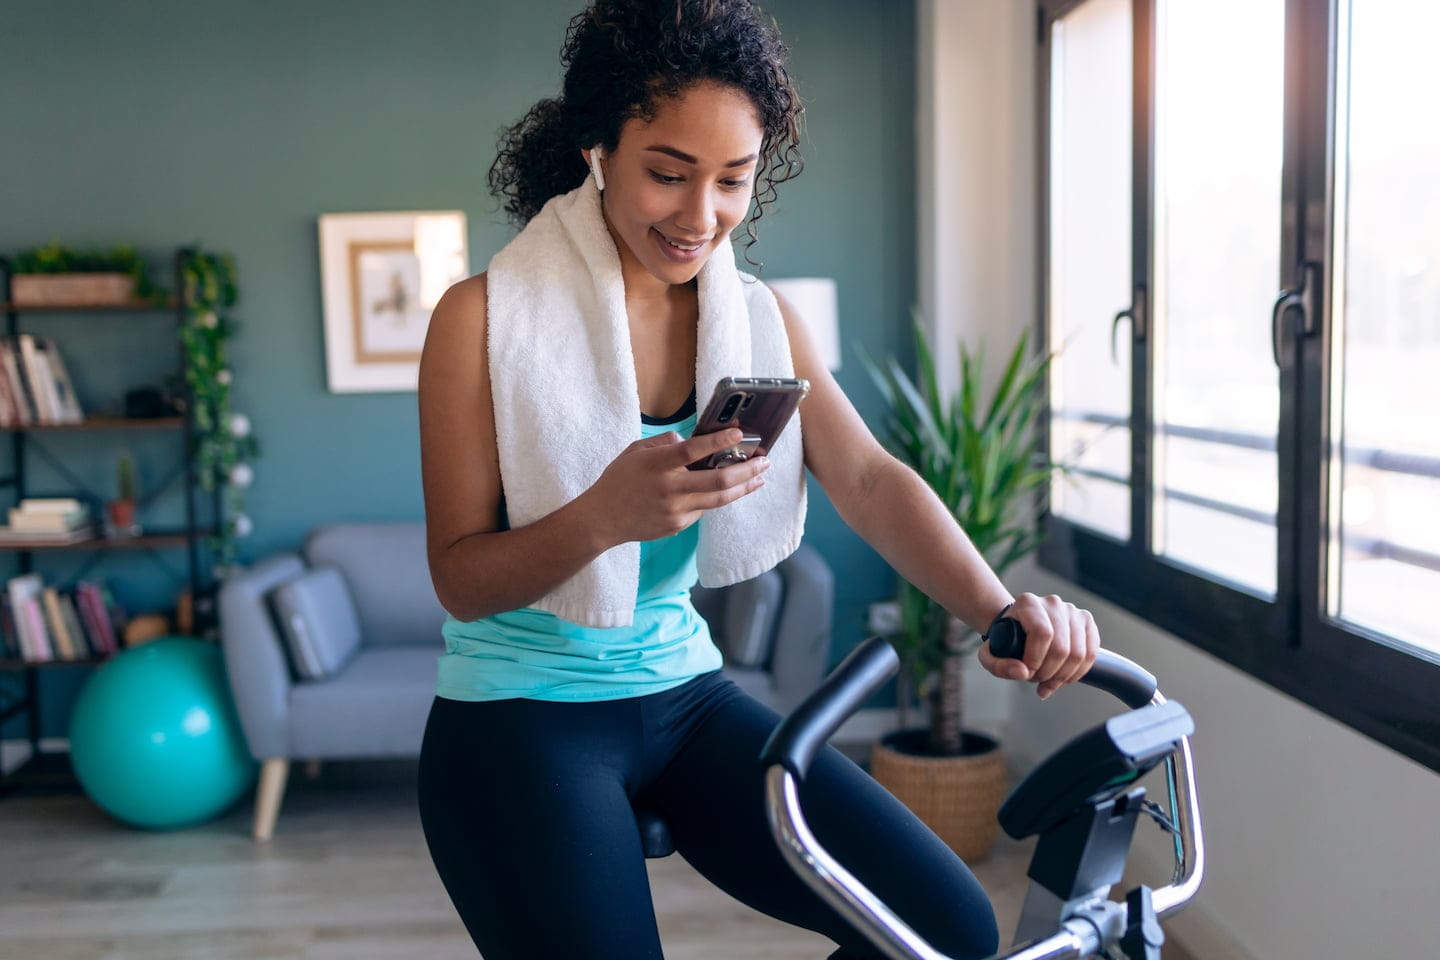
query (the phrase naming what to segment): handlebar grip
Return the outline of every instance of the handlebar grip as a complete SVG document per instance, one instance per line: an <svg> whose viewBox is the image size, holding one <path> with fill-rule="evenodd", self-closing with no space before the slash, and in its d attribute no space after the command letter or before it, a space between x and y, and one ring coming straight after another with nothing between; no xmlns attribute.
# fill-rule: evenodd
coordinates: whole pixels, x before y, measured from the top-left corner
<svg viewBox="0 0 1440 960"><path fill-rule="evenodd" d="M1158 687L1158 683L1154 675L1129 659L1107 650L1101 649L1091 669L1079 682L1111 694L1133 709L1150 704ZM991 653L998 658L1022 659L1025 648L1025 632L1017 620L1006 617L995 622L988 635Z"/></svg>
<svg viewBox="0 0 1440 960"><path fill-rule="evenodd" d="M857 646L810 696L777 726L761 751L760 759L765 768L782 763L798 780L803 780L815 755L849 716L896 672L900 660L893 647L883 638L873 637Z"/></svg>

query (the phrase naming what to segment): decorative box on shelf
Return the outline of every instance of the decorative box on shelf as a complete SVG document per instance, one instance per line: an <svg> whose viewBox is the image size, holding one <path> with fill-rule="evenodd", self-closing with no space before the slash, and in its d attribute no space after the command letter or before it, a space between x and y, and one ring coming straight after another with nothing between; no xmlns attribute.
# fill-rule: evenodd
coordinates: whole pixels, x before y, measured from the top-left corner
<svg viewBox="0 0 1440 960"><path fill-rule="evenodd" d="M128 303L136 298L136 277L123 273L77 272L73 273L53 273L14 274L12 278L12 299L16 306L27 307L66 305L71 306L99 306Z"/></svg>

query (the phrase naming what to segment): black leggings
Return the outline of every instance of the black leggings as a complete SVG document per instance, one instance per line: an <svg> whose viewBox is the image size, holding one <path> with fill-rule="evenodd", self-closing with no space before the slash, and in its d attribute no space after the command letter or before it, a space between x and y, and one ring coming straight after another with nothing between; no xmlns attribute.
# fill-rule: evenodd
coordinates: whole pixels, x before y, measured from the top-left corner
<svg viewBox="0 0 1440 960"><path fill-rule="evenodd" d="M435 699L425 734L419 773L419 801L424 833L440 877L484 960L662 958L635 809L639 805L665 817L677 850L696 870L731 896L772 917L825 935L840 945L833 958L869 958L882 956L803 884L782 859L766 824L759 752L779 717L716 672L661 693L628 699L579 703L515 700L469 702ZM987 957L997 949L997 925L987 896L965 864L899 802L841 753L827 746L816 758L800 792L807 819L819 842L909 924L944 953L960 958Z"/></svg>

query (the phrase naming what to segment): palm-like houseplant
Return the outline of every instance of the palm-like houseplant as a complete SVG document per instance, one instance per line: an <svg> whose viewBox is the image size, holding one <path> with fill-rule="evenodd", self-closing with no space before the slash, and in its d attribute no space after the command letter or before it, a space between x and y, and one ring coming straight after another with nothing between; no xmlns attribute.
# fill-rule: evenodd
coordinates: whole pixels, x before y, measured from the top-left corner
<svg viewBox="0 0 1440 960"><path fill-rule="evenodd" d="M888 403L888 445L894 454L913 469L932 488L998 576L1039 547L1041 535L1034 513L1037 496L1056 469L1038 447L1037 425L1045 408L1049 356L1031 356L1028 334L1021 334L989 396L983 399L984 349L974 353L961 342L958 390L948 398L940 390L931 346L917 317L914 327L918 374L913 380L893 357L883 367L866 357L866 367ZM964 730L962 667L979 646L979 636L920 590L902 579L899 596L900 626L892 639L902 659L901 724L904 728L910 688L920 691L930 708L928 730L902 730L885 739L886 758L876 754L876 776L882 778L894 752L919 756L925 761L990 753L983 783L934 783L938 763L923 762L925 790L972 794L984 809L959 816L965 826L931 822L924 808L931 805L953 812L958 796L913 799L900 795L905 785L887 784L958 851L969 859L982 858L993 840L994 814L1004 783L1004 762L994 741ZM973 840L953 834L978 828L981 835Z"/></svg>

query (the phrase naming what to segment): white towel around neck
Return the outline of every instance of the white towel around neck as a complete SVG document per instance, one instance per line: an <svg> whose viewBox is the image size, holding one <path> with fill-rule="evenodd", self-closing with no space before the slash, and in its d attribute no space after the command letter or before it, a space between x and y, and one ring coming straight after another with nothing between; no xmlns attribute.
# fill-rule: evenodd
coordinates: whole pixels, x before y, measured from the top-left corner
<svg viewBox="0 0 1440 960"><path fill-rule="evenodd" d="M488 272L488 352L502 482L511 526L518 527L537 521L584 493L627 446L641 437L641 414L619 256L601 214L599 191L589 177L577 190L551 199L519 235L492 259ZM706 512L699 522L697 565L702 586L722 586L748 579L774 567L799 547L807 506L799 416L794 417L768 455L772 464L760 489L727 506ZM728 237L712 254L698 275L697 401L702 409L722 377L793 377L787 334L774 296L765 285L737 270ZM532 606L586 627L631 626L638 593L640 544L630 541L609 550Z"/></svg>

